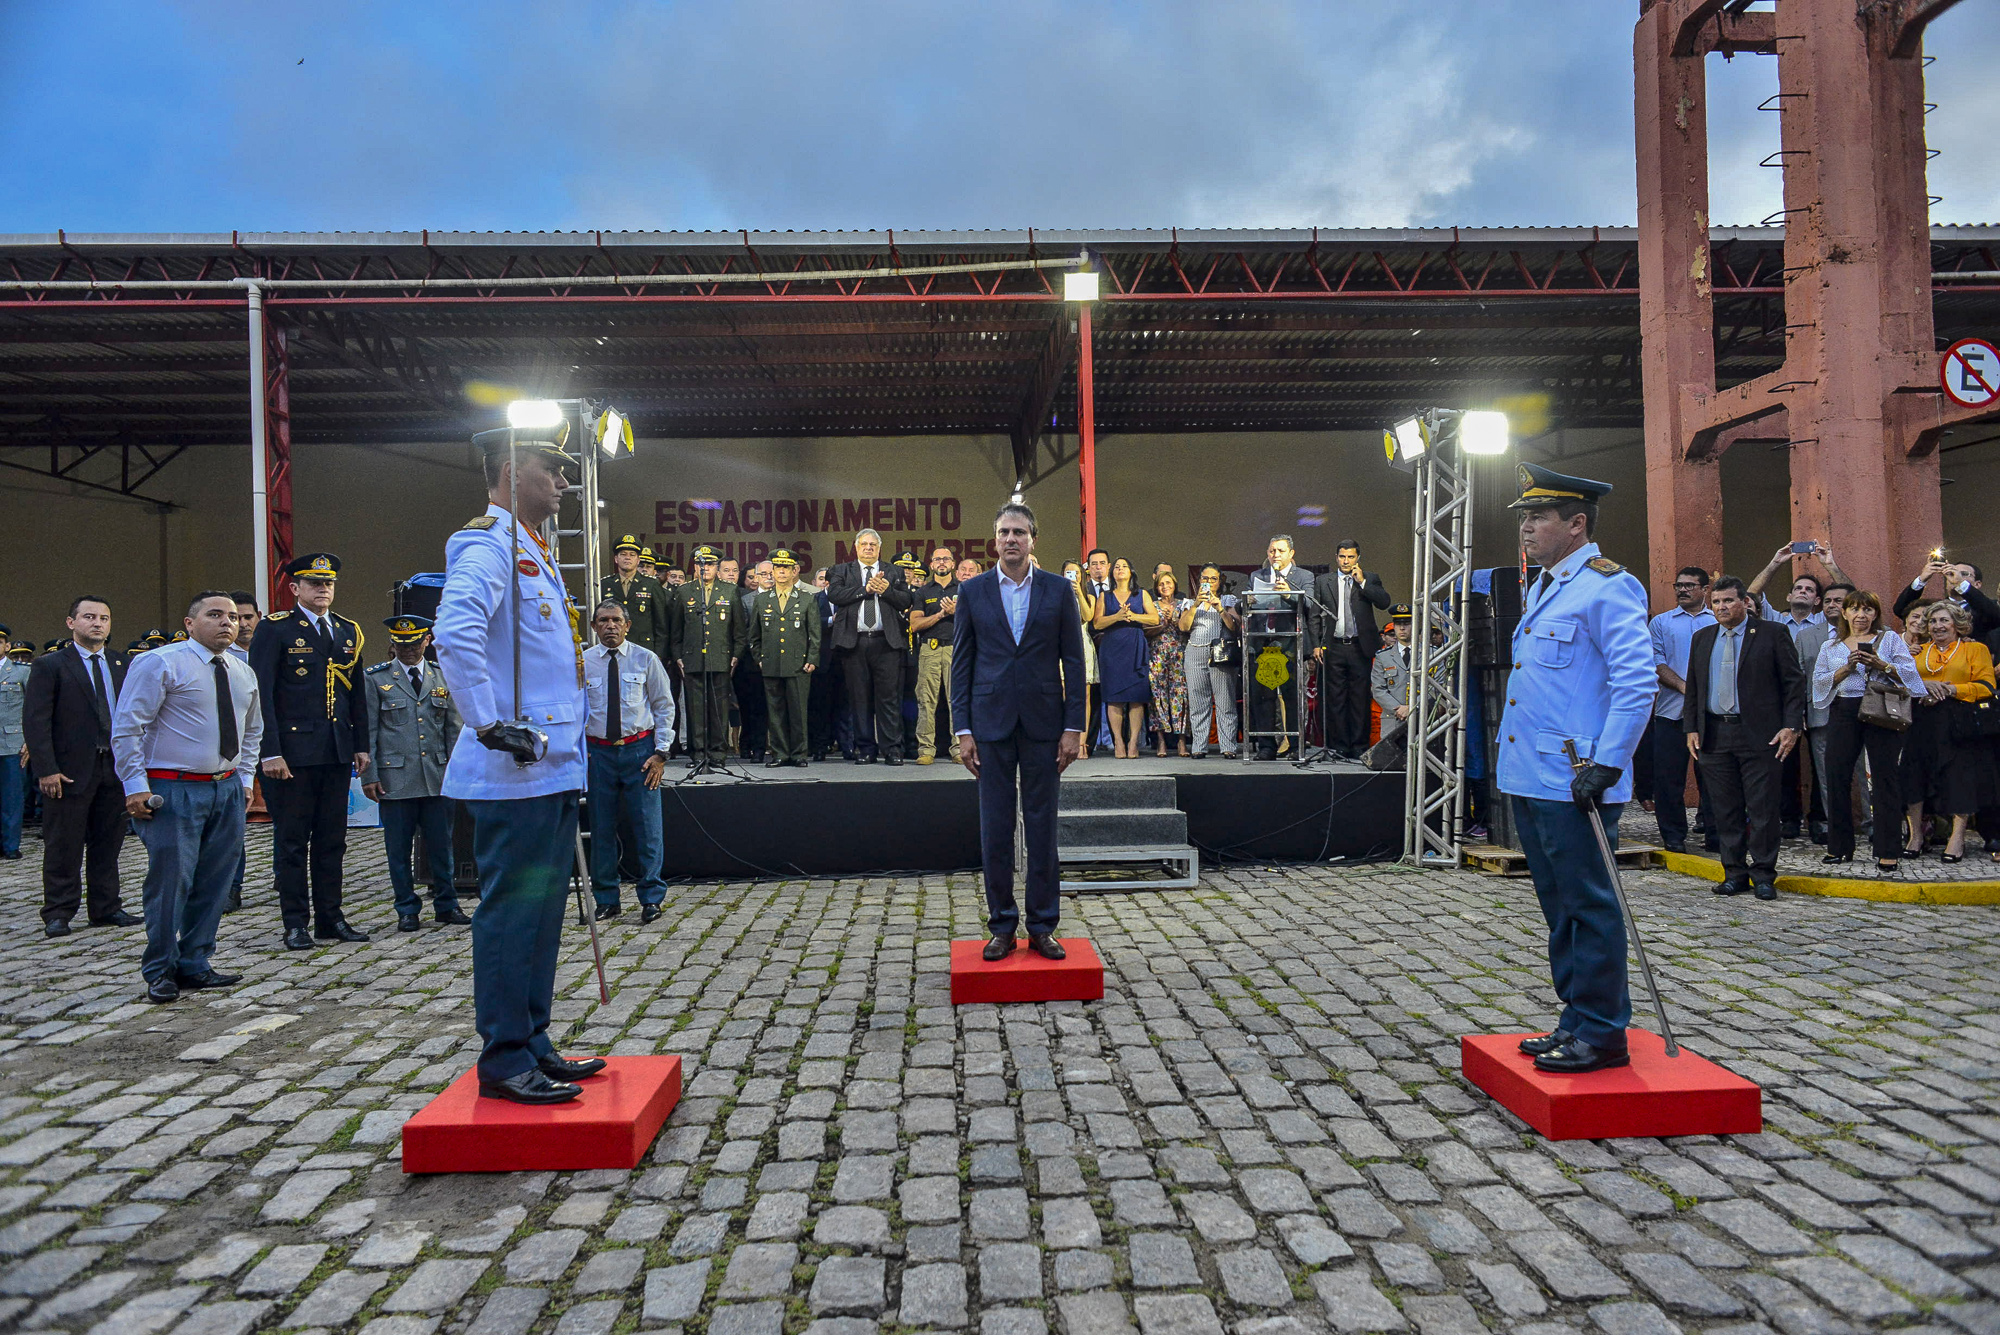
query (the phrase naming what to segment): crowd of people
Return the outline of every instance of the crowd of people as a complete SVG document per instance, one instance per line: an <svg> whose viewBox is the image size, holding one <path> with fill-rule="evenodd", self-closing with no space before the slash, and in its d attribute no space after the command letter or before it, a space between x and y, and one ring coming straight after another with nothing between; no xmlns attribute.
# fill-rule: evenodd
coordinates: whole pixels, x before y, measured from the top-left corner
<svg viewBox="0 0 2000 1335"><path fill-rule="evenodd" d="M2000 862L2000 707L1994 703L2000 608L1984 591L1982 570L1936 550L1887 605L1875 591L1857 589L1824 543L1786 543L1750 582L1688 566L1674 577L1674 606L1650 620L1658 683L1649 731L1635 758L1636 797L1655 815L1663 847L1682 852L1697 833L1725 867L1718 893L1774 898L1780 840L1804 836L1826 847L1821 862L1832 867L1852 863L1858 838L1867 837L1877 870L1886 873L1934 851L1945 864L1963 860L1975 831L1985 853ZM1698 798L1691 828L1685 803L1691 762ZM1781 573L1792 575L1780 606L1768 592Z"/></svg>

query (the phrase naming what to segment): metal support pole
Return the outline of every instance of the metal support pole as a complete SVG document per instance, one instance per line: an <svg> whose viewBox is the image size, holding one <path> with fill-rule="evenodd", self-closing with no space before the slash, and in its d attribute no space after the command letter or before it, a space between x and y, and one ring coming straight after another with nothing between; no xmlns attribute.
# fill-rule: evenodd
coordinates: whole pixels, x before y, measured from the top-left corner
<svg viewBox="0 0 2000 1335"><path fill-rule="evenodd" d="M1430 414L1431 447L1415 464L1417 490L1413 516L1415 573L1411 655L1410 714L1406 722L1405 860L1413 865L1455 868L1461 864L1465 806L1466 687L1468 678L1463 610L1469 589L1472 485L1470 462L1458 445L1458 413L1441 411Z"/></svg>
<svg viewBox="0 0 2000 1335"><path fill-rule="evenodd" d="M1089 302L1078 302L1076 306L1079 324L1078 407L1080 498L1082 525L1082 556L1098 547L1095 460L1094 393L1091 310Z"/></svg>
<svg viewBox="0 0 2000 1335"><path fill-rule="evenodd" d="M271 573L269 551L265 338L262 288L256 280L241 280L245 283L247 295L251 420L253 564L256 578L254 588L261 613L271 611Z"/></svg>

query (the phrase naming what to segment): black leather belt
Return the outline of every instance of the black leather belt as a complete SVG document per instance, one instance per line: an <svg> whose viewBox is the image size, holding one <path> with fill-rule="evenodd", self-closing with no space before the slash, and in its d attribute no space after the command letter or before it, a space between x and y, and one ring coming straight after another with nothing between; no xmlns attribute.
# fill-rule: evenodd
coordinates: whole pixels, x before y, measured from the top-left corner
<svg viewBox="0 0 2000 1335"><path fill-rule="evenodd" d="M1712 713L1707 715L1709 722L1724 723L1740 723L1742 718L1741 713L1731 714L1721 714Z"/></svg>

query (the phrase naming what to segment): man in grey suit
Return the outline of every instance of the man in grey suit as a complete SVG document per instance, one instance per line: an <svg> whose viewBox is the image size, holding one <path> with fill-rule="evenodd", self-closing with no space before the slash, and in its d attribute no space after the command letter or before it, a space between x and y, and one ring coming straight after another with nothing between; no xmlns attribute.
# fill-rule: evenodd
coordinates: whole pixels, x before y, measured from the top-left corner
<svg viewBox="0 0 2000 1335"><path fill-rule="evenodd" d="M1398 731L1410 712L1410 647L1411 610L1407 604L1396 604L1390 609L1395 643L1381 649L1375 657L1371 669L1371 695L1381 710L1382 736L1386 739Z"/></svg>
<svg viewBox="0 0 2000 1335"><path fill-rule="evenodd" d="M364 784L363 794L379 804L400 932L418 931L422 902L415 889L412 861L414 835L423 831L436 922L457 925L471 923L459 906L455 887L453 801L442 793L445 768L462 725L440 669L424 658L433 621L421 616L395 616L385 620L395 658L372 666L364 673L370 735L375 740L373 781Z"/></svg>

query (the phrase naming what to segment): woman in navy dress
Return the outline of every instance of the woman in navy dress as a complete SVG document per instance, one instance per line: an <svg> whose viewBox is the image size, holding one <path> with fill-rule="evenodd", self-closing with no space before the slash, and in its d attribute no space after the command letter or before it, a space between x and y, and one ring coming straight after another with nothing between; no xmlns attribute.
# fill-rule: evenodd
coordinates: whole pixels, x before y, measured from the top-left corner
<svg viewBox="0 0 2000 1335"><path fill-rule="evenodd" d="M1093 627L1101 633L1097 648L1101 690L1109 715L1117 758L1138 758L1147 705L1152 698L1148 666L1148 647L1145 628L1159 624L1159 613L1151 596L1135 586L1131 562L1121 557L1112 564L1111 587L1097 606Z"/></svg>

